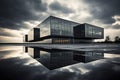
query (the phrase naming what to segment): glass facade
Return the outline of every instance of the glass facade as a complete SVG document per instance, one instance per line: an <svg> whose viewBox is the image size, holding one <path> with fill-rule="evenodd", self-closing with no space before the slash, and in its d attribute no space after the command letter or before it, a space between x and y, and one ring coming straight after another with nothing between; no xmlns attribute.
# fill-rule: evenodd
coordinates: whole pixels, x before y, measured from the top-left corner
<svg viewBox="0 0 120 80"><path fill-rule="evenodd" d="M48 18L42 22L42 23L37 26L37 28L40 28L40 37L44 37L49 36L51 35L50 24L50 17Z"/></svg>
<svg viewBox="0 0 120 80"><path fill-rule="evenodd" d="M69 43L73 43L73 36L74 38L73 33L73 27L79 24L79 23L74 22L62 19L54 17L51 17L51 23L50 21L51 31L51 35L53 36L57 36L57 38L53 38L52 43L64 43L62 44Z"/></svg>
<svg viewBox="0 0 120 80"><path fill-rule="evenodd" d="M84 39L90 39L88 40L92 39L90 40L95 39L102 39L104 36L104 29L93 25L88 24L84 23L86 24L81 24L74 27L74 36L75 38Z"/></svg>
<svg viewBox="0 0 120 80"><path fill-rule="evenodd" d="M34 29L31 29L28 33L28 41L34 40Z"/></svg>
<svg viewBox="0 0 120 80"><path fill-rule="evenodd" d="M103 28L98 27L93 25L87 24L85 24L85 37L92 38L100 39L103 38L103 32L104 34Z"/></svg>
<svg viewBox="0 0 120 80"><path fill-rule="evenodd" d="M59 18L53 17L51 17L51 35L62 36L73 37L73 27L77 25L79 24L77 23L65 20Z"/></svg>
<svg viewBox="0 0 120 80"><path fill-rule="evenodd" d="M29 31L28 36L28 41L39 41L41 43L61 43L59 44L64 43L62 44L69 43L76 43L85 42L83 41L88 42L86 41L90 42L94 40L91 39L99 39L103 38L103 28L101 28L88 24L84 23L86 24L81 24L74 22L70 21L55 17L51 16L46 19L40 24L35 28L39 28L39 31L34 28Z"/></svg>
<svg viewBox="0 0 120 80"><path fill-rule="evenodd" d="M38 24L37 28L40 28L40 36L41 40L40 43L73 43L73 27L79 24L79 23L74 22L62 19L55 17L51 16L49 17L45 20L39 25Z"/></svg>

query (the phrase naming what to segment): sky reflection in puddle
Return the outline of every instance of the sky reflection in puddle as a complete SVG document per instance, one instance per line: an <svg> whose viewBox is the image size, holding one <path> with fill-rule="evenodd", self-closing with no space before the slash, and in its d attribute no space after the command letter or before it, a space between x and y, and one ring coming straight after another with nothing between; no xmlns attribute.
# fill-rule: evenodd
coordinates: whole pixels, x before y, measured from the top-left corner
<svg viewBox="0 0 120 80"><path fill-rule="evenodd" d="M50 70L45 67L44 64L42 64L35 59L31 58L28 54L23 52L23 47L9 46L10 47L4 46L4 49L2 45L2 49L0 46L0 72L2 73L1 76L2 76L1 78L6 80L10 79L15 80L35 80L57 80L55 79L62 80L109 80L120 80L119 76L120 72L120 55L118 54L106 53L104 54L104 58L111 58L109 59L100 59L91 61L86 63L82 62L78 62L74 64L70 64L65 66L59 67L56 69ZM54 56L62 62L69 56L70 57L70 55L67 55L71 52L72 53L74 52L68 51L58 51L60 52L55 51L51 51L51 54L54 54L53 56ZM78 54L78 52L75 52L73 53L80 56L84 56L87 57L91 55L89 54L95 54L93 53L89 53L85 54L83 51L82 54ZM50 54L47 50L47 52L43 51L41 51L43 55L46 55ZM65 59L60 60L62 59L58 58L61 56L62 58L62 54L64 58ZM47 60L50 56L51 58L51 55L47 56ZM43 60L46 59L46 57L44 57L43 56ZM64 54L63 53L66 54L66 58ZM72 59L70 58L67 60ZM57 62L56 59L55 61ZM55 55L56 53L57 55ZM114 79L113 77L114 75Z"/></svg>

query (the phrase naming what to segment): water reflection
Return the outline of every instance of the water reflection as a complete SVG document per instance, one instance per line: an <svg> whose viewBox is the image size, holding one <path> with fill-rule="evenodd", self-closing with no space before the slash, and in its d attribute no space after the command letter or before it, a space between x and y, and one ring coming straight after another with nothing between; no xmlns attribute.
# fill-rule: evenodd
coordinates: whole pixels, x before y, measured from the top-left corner
<svg viewBox="0 0 120 80"><path fill-rule="evenodd" d="M111 53L104 53L104 58L120 58L120 51L116 53L112 52L113 53L109 52Z"/></svg>
<svg viewBox="0 0 120 80"><path fill-rule="evenodd" d="M0 53L0 80L33 80L37 77L36 76L44 73L50 71L47 68L37 61L29 56L29 55L25 53L24 54L22 50L23 48L24 47L9 46L10 47L6 46L2 46Z"/></svg>
<svg viewBox="0 0 120 80"><path fill-rule="evenodd" d="M54 50L47 49L35 47L24 47L24 49L26 52L27 50L29 55L37 60L48 68L51 69L59 68L65 66L81 62L86 63L86 62L90 62L96 60L105 58L104 57L104 53L100 52L86 51L78 51L62 50L58 50L54 49Z"/></svg>
<svg viewBox="0 0 120 80"><path fill-rule="evenodd" d="M19 48L18 49L15 45L14 47L10 46L4 46L6 47L3 48L0 48L1 49L0 54L0 80L120 80L120 76L119 78L120 72L120 57L119 52L114 54L110 53L99 52L90 51L92 52L86 51L76 51L58 50L49 50L36 47L35 49L34 47L24 48L22 46ZM28 54L23 52L23 50L29 53L29 55ZM104 58L108 58L111 57L110 59L106 59ZM48 70L50 69L55 69L53 70ZM29 56L30 54L32 57ZM109 56L109 57L106 56L110 55ZM113 58L116 57L118 58ZM47 65L47 69L46 67ZM26 49L28 50L25 50Z"/></svg>

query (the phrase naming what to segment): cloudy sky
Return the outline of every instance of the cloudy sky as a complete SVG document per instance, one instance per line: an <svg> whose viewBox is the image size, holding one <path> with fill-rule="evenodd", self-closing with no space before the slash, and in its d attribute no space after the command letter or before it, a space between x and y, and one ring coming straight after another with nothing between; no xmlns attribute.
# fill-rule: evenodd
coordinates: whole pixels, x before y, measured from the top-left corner
<svg viewBox="0 0 120 80"><path fill-rule="evenodd" d="M23 35L27 33L29 30L37 25L46 18L50 15L56 16L59 17L70 20L81 23L88 23L92 24L105 28L105 36L109 35L111 38L111 40L113 40L115 36L120 36L120 4L119 6L120 0L80 0L0 0L0 42L22 42L23 40Z"/></svg>

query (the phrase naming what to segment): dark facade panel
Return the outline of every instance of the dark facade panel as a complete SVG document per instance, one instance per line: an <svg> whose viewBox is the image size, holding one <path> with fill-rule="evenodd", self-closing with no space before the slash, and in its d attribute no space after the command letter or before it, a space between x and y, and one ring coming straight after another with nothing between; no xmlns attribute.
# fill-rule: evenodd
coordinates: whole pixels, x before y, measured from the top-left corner
<svg viewBox="0 0 120 80"><path fill-rule="evenodd" d="M28 34L28 41L36 41L40 39L40 28L34 28L30 30Z"/></svg>
<svg viewBox="0 0 120 80"><path fill-rule="evenodd" d="M35 41L39 40L40 36L40 29L38 28L34 28L34 40L37 40Z"/></svg>
<svg viewBox="0 0 120 80"><path fill-rule="evenodd" d="M102 39L104 36L104 29L93 25L88 24L84 23L86 24L81 24L77 26L74 27L74 38L85 39Z"/></svg>
<svg viewBox="0 0 120 80"><path fill-rule="evenodd" d="M74 38L85 38L85 29L84 24L81 24L74 27Z"/></svg>
<svg viewBox="0 0 120 80"><path fill-rule="evenodd" d="M28 42L28 35L26 35L28 34L24 35L23 40L23 42Z"/></svg>

